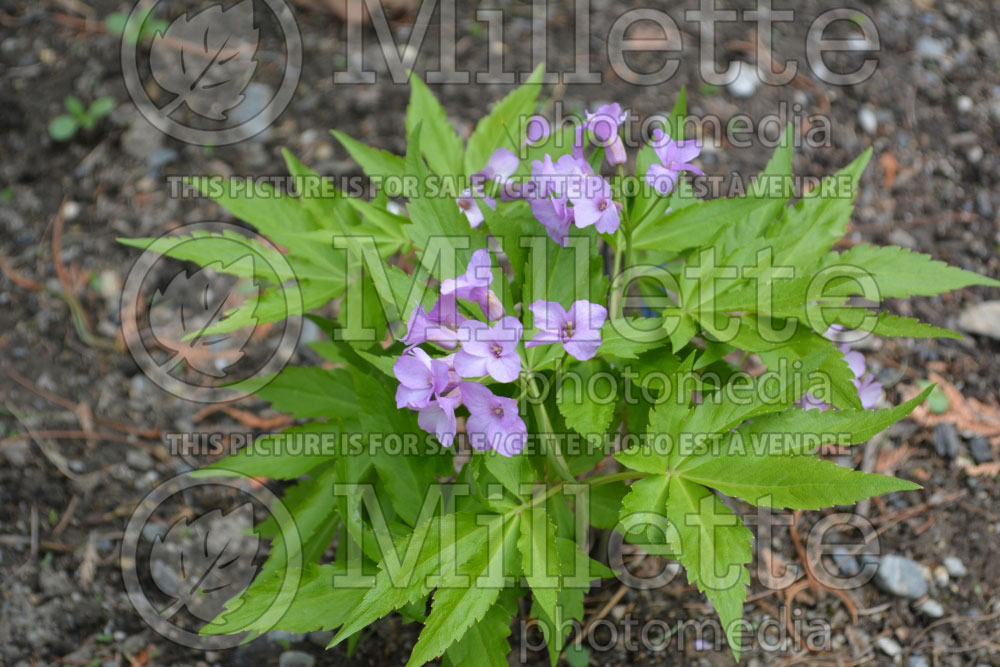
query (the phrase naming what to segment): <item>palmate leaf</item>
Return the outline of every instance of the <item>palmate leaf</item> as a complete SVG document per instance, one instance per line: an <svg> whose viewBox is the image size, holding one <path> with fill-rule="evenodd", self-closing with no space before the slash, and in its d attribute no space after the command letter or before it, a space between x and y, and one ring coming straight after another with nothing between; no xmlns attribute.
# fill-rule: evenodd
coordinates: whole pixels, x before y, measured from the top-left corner
<svg viewBox="0 0 1000 667"><path fill-rule="evenodd" d="M782 265L800 267L809 272L818 264L835 243L844 236L847 224L853 211L853 202L858 190L858 181L872 154L870 147L859 157L832 176L826 177L816 189L804 195L800 201L786 209L780 221L774 225L768 235L774 249L775 265Z"/></svg>
<svg viewBox="0 0 1000 667"><path fill-rule="evenodd" d="M404 158L384 150L366 146L340 131L331 130L331 132L345 148L353 159L359 164L366 175L376 183L380 183L389 178L404 179L407 173L406 165Z"/></svg>
<svg viewBox="0 0 1000 667"><path fill-rule="evenodd" d="M515 555L520 518L516 516L511 520L496 526L496 534L490 536L485 549L478 552L460 566L459 575L469 578L465 586L457 581L448 586L440 586L435 593L431 611L406 665L421 665L440 655L451 645L462 638L469 629L479 623L493 607L505 585L505 567L511 563Z"/></svg>
<svg viewBox="0 0 1000 667"><path fill-rule="evenodd" d="M340 437L349 431L340 420L316 421L286 429L280 433L267 434L255 439L252 445L232 455L192 473L195 477L208 476L228 476L261 477L290 480L298 478L324 463L330 462L339 451Z"/></svg>
<svg viewBox="0 0 1000 667"><path fill-rule="evenodd" d="M785 456L741 457L738 462L731 459L714 458L702 464L684 471L684 479L711 487L731 496L741 498L752 504L779 509L813 510L838 505L848 505L872 496L896 491L920 489L920 486L909 481L851 470L832 462L810 456Z"/></svg>
<svg viewBox="0 0 1000 667"><path fill-rule="evenodd" d="M449 647L444 655L445 663L458 667L471 664L480 665L484 667L508 667L507 655L511 652L507 638L511 632L511 620L516 610L516 597L511 589L500 592L499 599L480 620L467 629L460 639Z"/></svg>
<svg viewBox="0 0 1000 667"><path fill-rule="evenodd" d="M506 131L513 133L519 128L519 122L533 112L537 103L537 98L541 88L541 80L544 73L544 65L540 64L533 72L527 81L494 105L489 114L480 120L468 141L464 162L466 175L471 175L484 167L491 154L498 148L505 145L516 153L516 147L510 146Z"/></svg>
<svg viewBox="0 0 1000 667"><path fill-rule="evenodd" d="M353 611L352 616L330 643L332 647L379 618L425 597L433 588L430 578L441 573L447 574L459 572L459 568L487 548L489 536L498 534L489 528L505 521L504 515L494 515L488 518L481 515L455 513L453 526L444 530L441 516L434 516L418 524L411 535L396 542L395 551L399 559L398 566L392 567L383 557L374 584Z"/></svg>
<svg viewBox="0 0 1000 667"><path fill-rule="evenodd" d="M406 112L406 132L411 133L419 122L424 124L424 137L422 152L432 170L442 177L457 177L463 175L463 145L454 128L447 118L447 113L427 86L415 73L410 73L411 96Z"/></svg>
<svg viewBox="0 0 1000 667"><path fill-rule="evenodd" d="M973 285L1000 287L1000 282L984 276L950 266L927 255L896 246L878 247L865 244L860 244L840 254L830 253L823 262L823 268L838 267L843 273L843 278L830 283L825 292L831 295L849 295L860 294L858 281L853 276L874 279L880 298L898 298L918 295L931 296ZM839 271L831 275L842 275Z"/></svg>
<svg viewBox="0 0 1000 667"><path fill-rule="evenodd" d="M713 603L734 656L738 660L740 656L742 608L750 578L746 565L752 560L751 544L753 536L738 517L707 488L679 477L670 477L667 515L680 536L681 546L680 561L685 568L689 582L694 583Z"/></svg>
<svg viewBox="0 0 1000 667"><path fill-rule="evenodd" d="M216 620L202 629L201 634L210 635L248 631L258 634L274 630L303 633L319 630L330 630L344 623L366 591L359 588L338 588L333 585L334 577L346 575L346 567L342 564L322 565L309 563L294 571L276 571L267 576L259 575L249 590L243 595L232 600ZM269 621L265 626L259 622L272 607L288 609L276 624ZM293 590L283 591L283 583L286 577L297 578L299 583Z"/></svg>
<svg viewBox="0 0 1000 667"><path fill-rule="evenodd" d="M357 400L353 388L351 373L343 369L327 370L315 367L289 366L274 376L258 393L259 397L272 403L273 409L290 414L297 418L322 417L335 417L352 418L358 415Z"/></svg>

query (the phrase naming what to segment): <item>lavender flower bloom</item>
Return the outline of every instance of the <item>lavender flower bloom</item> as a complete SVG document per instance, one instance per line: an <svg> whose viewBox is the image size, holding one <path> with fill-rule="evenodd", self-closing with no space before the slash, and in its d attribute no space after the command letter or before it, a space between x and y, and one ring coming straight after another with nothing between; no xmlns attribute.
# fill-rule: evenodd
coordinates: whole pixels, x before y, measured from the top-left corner
<svg viewBox="0 0 1000 667"><path fill-rule="evenodd" d="M673 190L677 177L681 171L689 171L703 176L704 172L689 162L700 154L701 146L696 140L680 141L673 141L662 129L656 128L653 133L653 147L662 164L654 164L650 166L645 177L647 182L651 187L662 195L666 196Z"/></svg>
<svg viewBox="0 0 1000 667"><path fill-rule="evenodd" d="M477 197L484 203L492 209L496 211L496 200L483 194L480 188L474 192L472 189L466 188L456 200L457 205L461 211L466 217L471 227L478 228L484 220L484 215Z"/></svg>
<svg viewBox="0 0 1000 667"><path fill-rule="evenodd" d="M412 312L407 325L407 334L400 340L409 348L427 342L434 343L445 349L452 350L456 349L459 341L456 327L465 319L457 311L457 302L455 296L451 294L440 297L429 313L421 306L417 305Z"/></svg>
<svg viewBox="0 0 1000 667"><path fill-rule="evenodd" d="M431 401L432 397L443 391L448 383L448 365L440 360L432 359L425 351L414 347L410 352L401 356L394 364L393 371L400 384L396 393L397 408L407 407L414 409L425 408Z"/></svg>
<svg viewBox="0 0 1000 667"><path fill-rule="evenodd" d="M542 199L531 199L530 204L533 215L543 226L551 239L563 248L568 247L569 229L574 219L574 209L568 205L568 199L550 196Z"/></svg>
<svg viewBox="0 0 1000 667"><path fill-rule="evenodd" d="M517 156L506 148L499 148L492 153L485 166L478 172L477 176L486 180L504 184L518 169L519 163Z"/></svg>
<svg viewBox="0 0 1000 667"><path fill-rule="evenodd" d="M527 144L535 144L540 142L550 136L551 130L549 123L545 117L538 115L534 115L529 117L526 123L525 132L526 137L522 145Z"/></svg>
<svg viewBox="0 0 1000 667"><path fill-rule="evenodd" d="M514 399L496 396L486 387L477 383L463 383L460 390L463 403L469 408L470 415L465 424L471 446L480 451L493 449L503 456L511 457L523 451L527 438L527 430L525 424L518 414L517 404Z"/></svg>
<svg viewBox="0 0 1000 667"><path fill-rule="evenodd" d="M456 200L457 205L469 221L471 227L476 228L480 226L485 218L477 197L491 209L496 210L496 200L484 194L483 189L484 182L495 182L506 188L507 182L517 169L519 165L519 160L512 152L504 148L499 148L491 155L486 164L478 173L474 175L472 187L465 189Z"/></svg>
<svg viewBox="0 0 1000 667"><path fill-rule="evenodd" d="M549 344L561 343L568 354L580 361L585 361L594 357L602 341L600 330L607 318L607 308L582 299L574 302L566 312L559 303L537 300L529 308L535 317L535 326L541 330L532 340L525 343L526 348Z"/></svg>
<svg viewBox="0 0 1000 667"><path fill-rule="evenodd" d="M579 159L583 157L583 147L585 131L589 130L593 133L594 137L605 149L605 157L609 165L614 166L624 163L627 159L623 143L619 134L619 127L627 118L628 114L621 109L620 105L615 103L601 106L593 113L585 110L585 122L577 128L573 150L573 155Z"/></svg>
<svg viewBox="0 0 1000 667"><path fill-rule="evenodd" d="M876 381L872 373L866 373L866 364L863 354L856 351L852 351L847 344L837 346L854 377L851 381L857 389L862 408L866 410L874 408L883 395L882 384ZM813 409L826 410L832 406L806 393L800 400L801 405L805 410Z"/></svg>
<svg viewBox="0 0 1000 667"><path fill-rule="evenodd" d="M441 282L441 293L477 303L490 321L494 321L503 316L504 310L502 305L497 297L489 288L493 279L490 255L488 249L481 249L474 252L467 266L466 273L455 279L447 279Z"/></svg>
<svg viewBox="0 0 1000 667"><path fill-rule="evenodd" d="M843 353L845 361L855 377L852 381L857 389L863 409L872 409L882 397L882 384L876 381L873 375L866 372L866 365L863 353L852 351L848 345L839 345L839 350Z"/></svg>
<svg viewBox="0 0 1000 667"><path fill-rule="evenodd" d="M452 394L441 396L436 400L431 402L425 407L419 410L418 419L418 425L427 432L435 434L442 446L451 447L457 431L457 423L454 410L461 404L461 398L457 391Z"/></svg>
<svg viewBox="0 0 1000 667"><path fill-rule="evenodd" d="M492 328L481 322L469 320L460 327L462 342L461 349L455 354L455 370L462 378L473 378L488 375L498 382L508 383L516 380L520 373L521 359L517 349L523 330L521 323L515 318L508 316L503 318Z"/></svg>
<svg viewBox="0 0 1000 667"><path fill-rule="evenodd" d="M613 199L610 185L599 175L593 174L585 177L584 187L577 197L571 197L573 208L575 225L580 229L594 224L597 231L603 233L613 233L618 229L620 222L619 211L616 203Z"/></svg>

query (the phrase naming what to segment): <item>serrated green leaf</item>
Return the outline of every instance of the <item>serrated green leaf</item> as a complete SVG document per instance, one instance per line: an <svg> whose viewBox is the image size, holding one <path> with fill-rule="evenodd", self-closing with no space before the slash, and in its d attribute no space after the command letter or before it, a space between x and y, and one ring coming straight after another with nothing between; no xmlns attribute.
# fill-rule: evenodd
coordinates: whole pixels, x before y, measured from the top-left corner
<svg viewBox="0 0 1000 667"><path fill-rule="evenodd" d="M836 266L838 276L843 272L843 278L830 283L824 292L831 295L850 295L861 294L858 283L852 276L874 279L880 299L914 296L930 296L974 285L1000 286L1000 282L981 275L950 266L927 255L896 246L878 247L860 243L842 254L831 253L824 262L825 270Z"/></svg>
<svg viewBox="0 0 1000 667"><path fill-rule="evenodd" d="M539 65L525 83L498 102L492 109L488 115L480 120L468 141L464 162L466 175L470 175L483 168L491 154L498 148L509 143L506 130L514 133L519 125L519 121L533 112L537 103L537 98L541 88L541 80L544 73L544 65ZM510 149L516 151L516 147L509 146Z"/></svg>
<svg viewBox="0 0 1000 667"><path fill-rule="evenodd" d="M715 457L683 472L684 479L716 489L727 495L741 498L752 504L779 509L817 509L839 505L849 505L872 496L897 491L920 489L919 485L900 479L856 471L813 456L778 456Z"/></svg>
<svg viewBox="0 0 1000 667"><path fill-rule="evenodd" d="M476 553L460 567L460 574L468 578L468 586L441 587L437 589L430 614L407 662L408 666L423 664L440 655L451 645L462 638L469 628L479 623L494 605L504 585L504 565L514 557L518 534L519 517L515 517L500 528L487 542L486 548Z"/></svg>
<svg viewBox="0 0 1000 667"><path fill-rule="evenodd" d="M680 535L682 548L679 559L687 572L688 581L695 584L713 602L733 653L738 661L741 647L741 628L739 623L750 577L746 566L752 559L751 543L753 536L738 517L705 487L675 476L670 478L669 501L667 507L668 517Z"/></svg>
<svg viewBox="0 0 1000 667"><path fill-rule="evenodd" d="M387 151L366 146L340 131L331 130L331 132L345 148L353 159L357 162L368 177L377 183L381 183L388 178L405 179L407 172L404 158Z"/></svg>
<svg viewBox="0 0 1000 667"><path fill-rule="evenodd" d="M342 369L328 370L312 367L289 366L276 375L261 389L257 392L259 397L272 403L273 408L281 412L285 412L298 418L317 417L341 417L352 418L358 415L358 403L354 391L350 373Z"/></svg>
<svg viewBox="0 0 1000 667"><path fill-rule="evenodd" d="M447 117L447 113L427 86L415 73L410 73L411 96L406 113L406 129L409 134L419 122L424 123L424 137L422 152L432 170L441 176L450 177L462 176L463 158L463 147L461 141Z"/></svg>

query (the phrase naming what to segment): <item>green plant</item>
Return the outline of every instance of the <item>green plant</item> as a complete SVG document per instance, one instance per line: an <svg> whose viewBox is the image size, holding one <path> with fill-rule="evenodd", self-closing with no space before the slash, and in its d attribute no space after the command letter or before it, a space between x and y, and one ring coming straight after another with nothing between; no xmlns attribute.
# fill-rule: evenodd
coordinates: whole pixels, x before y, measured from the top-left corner
<svg viewBox="0 0 1000 667"><path fill-rule="evenodd" d="M69 96L64 101L65 107L69 113L58 116L51 120L48 127L49 135L56 141L67 141L73 138L79 130L89 131L94 128L99 121L111 113L115 107L115 99L107 96L98 98L91 103L89 107L85 107L82 101L74 96Z"/></svg>
<svg viewBox="0 0 1000 667"><path fill-rule="evenodd" d="M881 389L864 368L864 359L824 336L832 326L883 336L959 337L950 331L858 304L999 283L897 247L833 249L845 233L868 152L794 202L790 135L741 198L700 200L687 178L700 147L681 141L687 102L682 92L668 120L636 154L636 177L626 176L617 105L604 106L579 124L524 143L540 90L540 68L527 83L497 103L464 143L427 87L414 76L406 119L406 156L370 148L335 130L336 137L380 190L371 202L340 192L286 151L286 166L299 185L298 197L259 183L192 179L194 185L284 249L294 276L225 256L224 236L197 231L183 243L158 239L124 239L124 243L252 278L269 287L259 299L230 311L201 335L222 334L261 322L306 315L329 336L311 345L329 367L285 367L258 395L301 421L282 433L267 436L199 474L262 477L292 482L282 501L293 521L268 520L258 531L272 540L270 556L254 580L202 633L339 630L331 643L355 643L366 626L393 612L424 626L409 663L505 665L518 598L530 596L554 665L562 654L592 580L616 575L589 548L591 531L614 531L651 554L674 558L714 604L734 655L739 655L753 534L719 494L772 509L812 510L919 487L907 480L850 470L818 455L825 446L860 444L911 412L933 388L898 406L871 410ZM752 353L767 369L752 377L741 364ZM313 312L335 300L339 305L333 320ZM575 646L566 659L582 665L588 652ZM603 158L618 170L609 181L598 170ZM257 244L262 259L278 251ZM404 213L389 197L405 199ZM323 556L336 540L332 562Z"/></svg>
<svg viewBox="0 0 1000 667"><path fill-rule="evenodd" d="M141 41L151 39L158 33L164 33L169 26L169 22L151 16L152 6L141 10L130 23L128 15L120 12L113 12L105 17L105 28L110 35L121 35L128 44L133 45Z"/></svg>

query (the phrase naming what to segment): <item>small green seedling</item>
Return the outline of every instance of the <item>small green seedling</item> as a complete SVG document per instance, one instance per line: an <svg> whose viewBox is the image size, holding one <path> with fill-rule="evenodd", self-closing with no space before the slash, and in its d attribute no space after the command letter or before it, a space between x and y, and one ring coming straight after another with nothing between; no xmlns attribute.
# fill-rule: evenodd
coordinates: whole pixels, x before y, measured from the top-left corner
<svg viewBox="0 0 1000 667"><path fill-rule="evenodd" d="M110 114L115 107L115 100L111 97L99 97L87 109L80 99L74 96L68 96L65 100L65 106L69 113L58 116L50 121L48 128L50 136L56 141L67 141L73 138L80 129L88 131L94 128L98 121Z"/></svg>
<svg viewBox="0 0 1000 667"><path fill-rule="evenodd" d="M137 18L130 23L128 14L120 12L114 12L105 17L105 29L110 34L123 36L127 43L133 45L145 40L150 39L159 32L165 32L169 25L167 21L150 17L152 8L146 8Z"/></svg>

